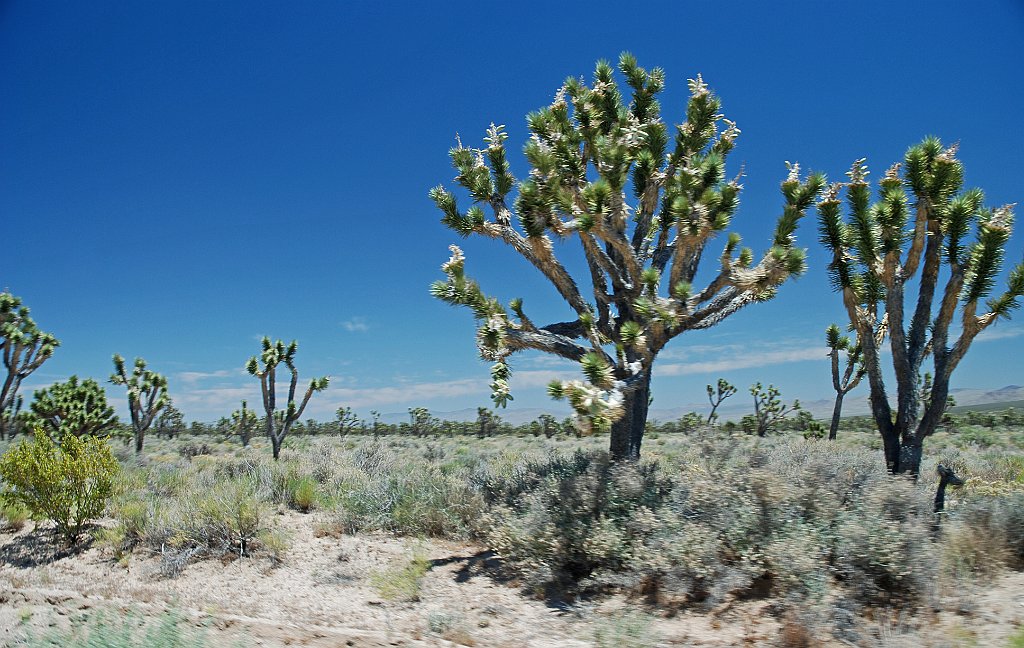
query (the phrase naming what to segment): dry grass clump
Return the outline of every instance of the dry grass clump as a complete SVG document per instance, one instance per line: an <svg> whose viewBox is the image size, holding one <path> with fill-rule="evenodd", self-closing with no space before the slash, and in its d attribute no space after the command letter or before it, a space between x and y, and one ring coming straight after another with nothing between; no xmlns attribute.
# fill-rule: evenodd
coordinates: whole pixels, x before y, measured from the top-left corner
<svg viewBox="0 0 1024 648"><path fill-rule="evenodd" d="M370 583L382 597L388 600L408 602L418 601L423 580L432 565L431 561L419 552L414 552L411 558L389 568L371 575Z"/></svg>
<svg viewBox="0 0 1024 648"><path fill-rule="evenodd" d="M982 496L969 499L951 512L945 534L943 558L946 566L956 575L967 576L972 574L991 575L1007 567L1018 569L1024 568L1024 491L1004 496Z"/></svg>
<svg viewBox="0 0 1024 648"><path fill-rule="evenodd" d="M112 549L117 557L124 558L138 547L161 556L161 573L166 576L174 576L191 560L205 557L246 556L264 553L278 559L283 551L281 538L270 524L266 501L257 494L257 481L238 476L224 476L216 460L173 465L160 465L151 469L136 469L125 477L109 510L117 525L101 532L99 539L102 544Z"/></svg>

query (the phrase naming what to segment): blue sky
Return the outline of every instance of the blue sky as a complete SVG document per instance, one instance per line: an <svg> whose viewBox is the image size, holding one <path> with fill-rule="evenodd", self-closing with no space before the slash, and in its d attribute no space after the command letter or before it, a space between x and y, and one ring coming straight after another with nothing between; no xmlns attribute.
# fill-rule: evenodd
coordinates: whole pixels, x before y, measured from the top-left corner
<svg viewBox="0 0 1024 648"><path fill-rule="evenodd" d="M75 374L107 379L112 353L142 357L170 378L171 392L188 419L213 419L258 396L257 383L241 369L263 334L300 341L298 364L305 377L330 374L333 385L312 401L308 414L327 419L340 404L389 413L420 405L441 411L488 405L488 365L476 358L471 315L433 300L426 291L457 237L442 226L426 191L453 177L446 153L458 132L467 145L478 145L489 122L507 124L514 173L524 175L525 113L548 103L566 76L589 75L596 60L631 50L643 66L666 68L663 118L683 122L687 79L701 72L743 132L730 159L732 173L745 170L741 206L731 227L757 250L763 249L782 203L777 190L789 159L839 179L855 158L866 157L876 176L928 133L959 142L969 184L985 188L989 205L1024 201L1024 67L1024 6L1018 0L875 2L804 1L711 3L676 0L622 13L623 3L109 2L2 2L0 10L0 285L25 299L39 324L64 342L23 391ZM837 295L830 294L812 215L797 233L809 253L809 273L783 287L776 301L744 310L711 331L682 335L664 352L655 368L655 408L702 401L703 385L723 375L742 388L757 380L781 385L784 396L826 398L831 390L822 344L824 326L843 317ZM541 277L494 241L463 241L470 271L493 295L525 298L532 311L560 319L568 315ZM1024 321L1001 322L958 369L953 386L996 388L1023 380L1013 358L1024 350ZM551 358L522 356L514 362L513 407L555 407L543 393L547 380L576 370ZM1007 258L1020 261L1023 236L1012 238Z"/></svg>

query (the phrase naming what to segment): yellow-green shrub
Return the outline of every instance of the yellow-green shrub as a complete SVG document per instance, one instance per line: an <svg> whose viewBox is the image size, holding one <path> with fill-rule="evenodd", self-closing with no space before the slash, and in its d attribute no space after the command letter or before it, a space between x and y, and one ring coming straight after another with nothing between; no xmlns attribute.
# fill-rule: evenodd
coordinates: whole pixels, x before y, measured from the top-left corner
<svg viewBox="0 0 1024 648"><path fill-rule="evenodd" d="M50 519L56 524L57 530L69 543L74 541L88 522L102 513L114 487L114 479L120 467L106 442L91 436L80 437L65 435L59 447L44 433L37 433L31 441L24 440L0 457L0 474L6 483L0 495L5 502L22 504L34 517Z"/></svg>

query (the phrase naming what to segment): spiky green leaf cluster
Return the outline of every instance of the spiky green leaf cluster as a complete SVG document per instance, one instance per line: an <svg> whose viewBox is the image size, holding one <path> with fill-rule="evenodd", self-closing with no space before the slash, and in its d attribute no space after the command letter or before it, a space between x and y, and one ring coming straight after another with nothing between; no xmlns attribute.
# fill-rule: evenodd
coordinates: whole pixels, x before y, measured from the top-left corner
<svg viewBox="0 0 1024 648"><path fill-rule="evenodd" d="M960 296L963 303L976 302L990 295L1002 266L1004 249L1012 230L1013 216L1011 206L988 210L983 206L984 194L979 188L963 189L963 165L956 157L956 146L945 148L937 138L930 137L907 150L902 165L892 166L879 183L878 201L871 205L866 163L859 159L849 173L850 181L846 186L849 219L844 222L837 185L830 189L818 204L821 242L834 253L828 272L833 288L840 291L850 289L856 293L860 304L876 304L884 300L886 278L882 276L887 257L905 263L909 248L915 245L912 218L923 219L919 235L941 241L945 261L955 272L962 270L964 286ZM1015 298L1011 291L993 301L1001 315ZM920 238L916 243L923 255L926 242ZM965 244L973 229L974 243Z"/></svg>
<svg viewBox="0 0 1024 648"><path fill-rule="evenodd" d="M41 331L31 317L29 308L23 305L21 299L4 290L0 295L0 358L6 371L6 377L0 381L0 439L4 436L6 430L12 423L20 401L17 393L22 380L31 374L49 358L60 343L52 334Z"/></svg>
<svg viewBox="0 0 1024 648"><path fill-rule="evenodd" d="M118 423L114 408L108 405L105 392L95 380L89 379L79 381L78 377L73 375L65 382L58 382L48 387L36 391L30 407L33 424L40 426L43 431L58 440L68 435L76 436L99 435L109 430Z"/></svg>

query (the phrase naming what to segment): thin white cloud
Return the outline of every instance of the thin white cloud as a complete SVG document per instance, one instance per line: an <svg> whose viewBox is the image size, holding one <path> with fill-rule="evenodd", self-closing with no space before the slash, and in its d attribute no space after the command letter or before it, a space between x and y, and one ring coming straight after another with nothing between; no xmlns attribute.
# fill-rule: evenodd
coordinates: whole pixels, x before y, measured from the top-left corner
<svg viewBox="0 0 1024 648"><path fill-rule="evenodd" d="M369 326L365 318L360 316L356 316L342 322L341 325L347 332L365 332L369 330Z"/></svg>
<svg viewBox="0 0 1024 648"><path fill-rule="evenodd" d="M510 386L512 390L545 387L553 380L567 380L580 379L582 376L577 364L575 370L530 370L516 371L514 365Z"/></svg>
<svg viewBox="0 0 1024 648"><path fill-rule="evenodd" d="M184 371L173 374L176 380L189 385L193 385L201 381L212 379L226 378L236 374L239 372L226 369L209 372L195 371Z"/></svg>
<svg viewBox="0 0 1024 648"><path fill-rule="evenodd" d="M1012 338L1018 337L1024 335L1024 327L1014 326L1010 326L998 327L996 325L988 327L975 338L975 342L987 342Z"/></svg>
<svg viewBox="0 0 1024 648"><path fill-rule="evenodd" d="M373 388L352 388L328 389L317 401L316 410L331 410L343 405L357 408L373 407L390 404L417 403L431 399L450 398L472 394L489 393L489 379L484 375L479 379L463 379L435 382L425 382ZM314 406L311 400L310 407Z"/></svg>
<svg viewBox="0 0 1024 648"><path fill-rule="evenodd" d="M258 386L254 383L253 385L244 387L240 386L231 387L227 386L202 389L172 390L171 395L176 407L184 412L189 419L196 418L200 420L205 420L212 417L225 416L239 407L242 400L248 400L251 406L255 404L259 396Z"/></svg>
<svg viewBox="0 0 1024 648"><path fill-rule="evenodd" d="M720 344L685 344L685 342L663 351L658 356L658 360L661 361L683 360L701 356L727 354L736 354L744 352L748 348L741 344L736 343Z"/></svg>
<svg viewBox="0 0 1024 648"><path fill-rule="evenodd" d="M656 363L654 369L655 376L674 376L712 373L805 361L824 360L828 352L826 346L806 345L798 347L763 350L748 349L722 357L699 361L668 363Z"/></svg>

